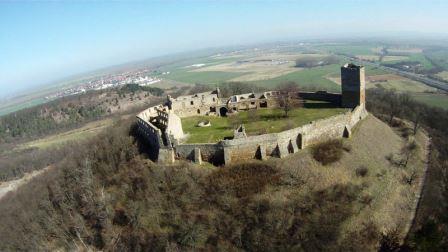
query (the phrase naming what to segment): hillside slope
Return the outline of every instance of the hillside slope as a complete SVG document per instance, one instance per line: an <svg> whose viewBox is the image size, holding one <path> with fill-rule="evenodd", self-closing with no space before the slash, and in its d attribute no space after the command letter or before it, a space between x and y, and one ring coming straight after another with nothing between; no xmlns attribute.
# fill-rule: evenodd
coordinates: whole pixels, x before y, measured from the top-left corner
<svg viewBox="0 0 448 252"><path fill-rule="evenodd" d="M55 166L54 170L36 178L15 192L5 196L0 205L0 250L29 250L80 249L84 248L96 250L226 250L254 250L261 251L284 250L376 250L382 234L399 227L401 231L410 217L410 210L415 201L414 194L417 190L418 178L410 184L403 180L412 169L417 169L419 176L423 170L424 148L419 147L406 168L395 165L386 159L392 152L397 158L405 141L390 128L371 115L354 130L352 138L344 141L345 151L340 161L323 167L312 158L311 149L306 149L285 159L271 159L266 162L237 164L227 167L200 167L187 163L180 162L174 166L162 167L152 163L142 155L129 130L134 128L128 123L117 125L78 149ZM420 132L417 137L418 146L424 146L427 139ZM359 173L359 167L364 167L368 172Z"/></svg>
<svg viewBox="0 0 448 252"><path fill-rule="evenodd" d="M403 155L402 150L407 140L399 135L400 131L392 128L370 114L366 119L359 124L355 130L352 138L345 140L344 144L350 149L338 162L324 166L314 160L309 149L295 156L280 161L279 167L294 173L298 173L305 180L304 184L314 189L321 189L340 184L353 184L362 188L359 198L359 202L353 206L355 210L353 215L345 221L342 227L342 240L345 236L363 232L363 228L374 226L383 234L394 232L402 239L410 221L416 202L416 196L419 192L420 185L426 162L428 137L420 131L415 137L417 144L417 149L412 155L412 161L405 167L395 164ZM365 175L360 174L362 170L367 170ZM412 176L413 182L407 181Z"/></svg>

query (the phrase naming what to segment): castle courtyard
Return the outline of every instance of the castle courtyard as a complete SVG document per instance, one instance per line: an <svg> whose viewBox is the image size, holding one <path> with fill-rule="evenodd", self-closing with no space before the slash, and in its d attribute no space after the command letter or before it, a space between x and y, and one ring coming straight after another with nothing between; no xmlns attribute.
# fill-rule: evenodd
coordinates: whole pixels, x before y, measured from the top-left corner
<svg viewBox="0 0 448 252"><path fill-rule="evenodd" d="M270 133L275 133L304 125L316 120L325 118L348 111L346 108L334 107L328 103L308 101L303 108L292 108L288 113L288 117L285 117L285 111L281 108L272 108L244 111L240 111L234 115L230 115L226 117L208 116L197 116L182 118L182 127L187 136L184 143L215 143L224 139L233 137L233 131L235 127L240 124L244 124L247 135L258 135ZM207 127L199 127L198 123L202 121L210 121L211 126Z"/></svg>

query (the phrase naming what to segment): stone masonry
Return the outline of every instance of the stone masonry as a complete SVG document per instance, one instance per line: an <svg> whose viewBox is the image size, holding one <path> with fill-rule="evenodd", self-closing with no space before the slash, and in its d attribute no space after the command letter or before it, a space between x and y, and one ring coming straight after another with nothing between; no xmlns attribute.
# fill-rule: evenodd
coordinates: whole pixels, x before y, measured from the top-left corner
<svg viewBox="0 0 448 252"><path fill-rule="evenodd" d="M182 143L184 135L180 118L197 115L220 116L225 116L236 111L279 107L279 99L283 94L279 91L273 91L235 95L228 98L221 98L219 88L213 91L173 98L168 95L166 103L148 108L137 115L138 128L141 136L151 148L150 158L162 163L172 163L179 159L187 159L200 164L205 161L218 165L247 160L256 159L264 160L270 157L282 158L308 146L329 140L345 137L350 137L352 128L361 120L366 117L368 113L365 108L365 78L364 67L346 63L341 69L342 94L328 93L324 91L310 92L287 93L288 96L300 99L327 101L351 109L346 113L319 120L314 121L309 124L282 132L252 136L247 136L243 124L234 131L234 138L213 143L187 144Z"/></svg>

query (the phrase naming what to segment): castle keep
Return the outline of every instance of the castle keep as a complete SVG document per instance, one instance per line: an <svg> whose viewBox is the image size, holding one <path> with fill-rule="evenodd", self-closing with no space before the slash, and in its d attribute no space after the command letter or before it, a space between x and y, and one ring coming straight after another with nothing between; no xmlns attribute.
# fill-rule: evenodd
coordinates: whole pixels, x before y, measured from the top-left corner
<svg viewBox="0 0 448 252"><path fill-rule="evenodd" d="M359 66L352 64L347 64L341 67L341 76L342 98L342 107L355 107L361 104L365 104L365 71L363 66Z"/></svg>
<svg viewBox="0 0 448 252"><path fill-rule="evenodd" d="M272 91L257 93L240 94L225 98L221 97L219 88L213 91L173 98L169 95L165 103L147 109L137 114L137 121L140 134L151 148L151 159L164 163L173 163L177 159L186 159L200 163L204 160L216 164L228 164L236 160L240 161L254 159L266 159L270 157L276 157L280 158L296 152L308 146L329 140L350 136L352 128L368 114L365 108L365 79L364 67L346 63L341 69L341 85L342 93L329 93L325 91L311 92L290 92ZM224 139L215 143L206 143L188 144L184 141L186 137L183 131L181 118L198 115L215 116L225 116L239 111L281 107L281 98L286 95L295 101L308 100L313 100L329 102L350 109L346 113L315 121L303 126L280 132L260 135L247 136L243 125L234 130L234 135L232 139Z"/></svg>

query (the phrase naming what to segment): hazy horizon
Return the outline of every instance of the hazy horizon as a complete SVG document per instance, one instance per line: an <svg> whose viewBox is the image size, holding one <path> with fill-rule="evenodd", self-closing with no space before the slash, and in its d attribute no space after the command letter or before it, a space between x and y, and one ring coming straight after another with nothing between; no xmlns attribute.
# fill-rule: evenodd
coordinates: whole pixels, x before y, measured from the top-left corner
<svg viewBox="0 0 448 252"><path fill-rule="evenodd" d="M240 3L235 1L217 2L108 2L86 2L76 3L75 2L4 2L0 3L0 69L0 97L9 96L22 91L76 75L130 62L166 55L202 49L279 41L287 41L316 38L365 38L377 36L385 36L396 37L405 34L419 38L423 36L448 36L443 32L448 23L444 16L448 6L448 2L438 1L395 1L391 3L386 1L340 1L336 2L318 1L311 2L303 1L284 3L269 1Z"/></svg>

